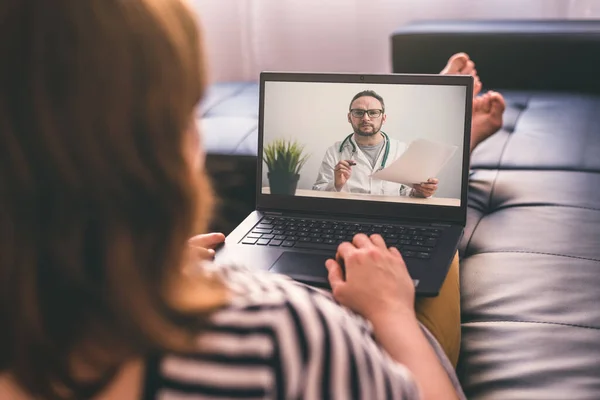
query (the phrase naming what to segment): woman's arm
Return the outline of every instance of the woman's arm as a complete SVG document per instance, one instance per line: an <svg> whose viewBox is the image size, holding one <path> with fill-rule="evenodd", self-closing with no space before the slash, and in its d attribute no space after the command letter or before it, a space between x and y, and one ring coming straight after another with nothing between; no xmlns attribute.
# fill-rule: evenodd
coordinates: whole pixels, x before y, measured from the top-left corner
<svg viewBox="0 0 600 400"><path fill-rule="evenodd" d="M369 318L372 323L376 340L389 354L393 359L407 367L412 373L418 385L423 399L458 399L455 389L452 384L447 373L442 366L437 356L423 332L416 318L414 311L408 312L398 310L398 313L383 312L379 315L374 315Z"/></svg>
<svg viewBox="0 0 600 400"><path fill-rule="evenodd" d="M409 369L417 383L423 399L458 399L457 391L463 395L459 388L455 388L449 376L449 372L444 369L438 356L425 336L416 318L414 307L414 285L403 260L397 249L393 248L388 249L380 235L367 236L363 234L357 234L351 243L344 243L339 246L337 260L328 260L329 279L336 300L358 313L372 323L376 340L391 357ZM343 260L345 268L345 281L340 264Z"/></svg>

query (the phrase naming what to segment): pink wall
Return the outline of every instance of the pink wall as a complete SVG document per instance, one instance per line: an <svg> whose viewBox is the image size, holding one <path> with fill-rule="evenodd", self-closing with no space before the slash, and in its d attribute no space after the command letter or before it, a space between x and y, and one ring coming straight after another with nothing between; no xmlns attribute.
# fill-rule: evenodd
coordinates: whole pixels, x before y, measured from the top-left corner
<svg viewBox="0 0 600 400"><path fill-rule="evenodd" d="M389 38L392 31L409 20L428 19L523 18L600 18L600 1L590 0L368 0L191 0L201 19L205 32L211 77L215 81L244 80L257 80L260 70L386 72L390 70Z"/></svg>

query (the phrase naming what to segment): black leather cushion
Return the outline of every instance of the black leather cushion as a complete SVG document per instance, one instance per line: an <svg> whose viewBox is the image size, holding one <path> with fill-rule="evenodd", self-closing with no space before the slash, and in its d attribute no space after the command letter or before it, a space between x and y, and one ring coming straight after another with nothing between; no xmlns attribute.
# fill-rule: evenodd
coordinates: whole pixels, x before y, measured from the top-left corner
<svg viewBox="0 0 600 400"><path fill-rule="evenodd" d="M598 242L600 231L600 97L568 94L520 92L505 92L509 105L504 129L477 148L473 155L469 204L468 225L461 245L462 261L461 269L463 338L459 372L469 398L504 399L600 399L600 247Z"/></svg>
<svg viewBox="0 0 600 400"><path fill-rule="evenodd" d="M486 87L525 90L545 90L577 92L600 92L600 80L597 75L600 61L600 21L501 21L427 21L417 22L401 27L391 36L393 70L397 72L438 73L452 54L463 51L471 55Z"/></svg>

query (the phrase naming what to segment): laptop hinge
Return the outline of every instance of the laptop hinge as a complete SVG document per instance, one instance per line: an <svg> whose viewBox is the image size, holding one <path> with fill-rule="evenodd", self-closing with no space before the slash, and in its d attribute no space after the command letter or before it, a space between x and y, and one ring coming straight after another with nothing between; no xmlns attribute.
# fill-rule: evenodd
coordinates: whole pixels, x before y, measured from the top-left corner
<svg viewBox="0 0 600 400"><path fill-rule="evenodd" d="M277 215L279 216L284 214L281 212L268 211L264 211L263 214L266 215Z"/></svg>
<svg viewBox="0 0 600 400"><path fill-rule="evenodd" d="M427 221L427 220L407 218L393 218L396 219L400 219L406 221L422 223L426 223L432 226L436 226L445 228L453 226L451 222L444 223ZM265 215L280 216L284 215L284 212L276 211L269 211L257 209ZM302 214L306 213L312 216L322 217L326 215L326 214L311 212L312 213L302 212L294 212L297 214ZM356 218L356 216L349 215L345 215L337 215L337 217L344 218ZM381 219L381 217L374 216L370 216L366 218ZM289 211L293 213L293 211Z"/></svg>

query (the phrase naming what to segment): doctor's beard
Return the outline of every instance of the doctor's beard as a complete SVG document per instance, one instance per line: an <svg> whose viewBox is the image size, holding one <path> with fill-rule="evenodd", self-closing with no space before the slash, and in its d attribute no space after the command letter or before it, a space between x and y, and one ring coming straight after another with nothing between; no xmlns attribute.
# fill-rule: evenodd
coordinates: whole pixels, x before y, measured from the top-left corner
<svg viewBox="0 0 600 400"><path fill-rule="evenodd" d="M372 123L364 123L366 124L361 124L357 126L353 126L354 133L358 135L358 136L367 137L371 137L375 135L380 131L381 125L380 123L377 127L377 125ZM364 126L369 126L373 128L371 132L365 132L360 129L360 128Z"/></svg>

